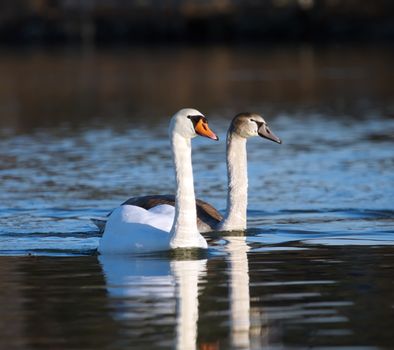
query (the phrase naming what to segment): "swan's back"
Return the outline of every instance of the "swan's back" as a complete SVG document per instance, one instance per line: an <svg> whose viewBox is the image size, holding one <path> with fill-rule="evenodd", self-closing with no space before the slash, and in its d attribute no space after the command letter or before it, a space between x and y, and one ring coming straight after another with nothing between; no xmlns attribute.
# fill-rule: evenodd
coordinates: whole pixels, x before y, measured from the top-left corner
<svg viewBox="0 0 394 350"><path fill-rule="evenodd" d="M132 253L138 253L168 250L169 243L171 238L168 232L171 230L175 209L168 205L160 205L149 211L141 207L132 205L122 205L114 210L109 217L105 225L105 233L100 240L99 251L101 253L113 254Z"/></svg>
<svg viewBox="0 0 394 350"><path fill-rule="evenodd" d="M205 232L214 230L223 218L222 216L213 206L206 202L196 198L197 222L198 228L200 232ZM165 204L175 206L175 196L167 194L165 195L152 195L136 197L133 197L124 202L122 205L132 205L140 207L148 210L157 206Z"/></svg>

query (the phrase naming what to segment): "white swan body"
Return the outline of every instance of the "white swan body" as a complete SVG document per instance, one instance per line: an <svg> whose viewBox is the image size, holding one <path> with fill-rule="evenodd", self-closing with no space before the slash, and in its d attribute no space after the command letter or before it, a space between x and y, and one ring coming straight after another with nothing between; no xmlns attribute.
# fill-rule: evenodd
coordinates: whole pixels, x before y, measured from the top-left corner
<svg viewBox="0 0 394 350"><path fill-rule="evenodd" d="M167 205L163 205L147 210L137 206L123 205L115 209L111 214L106 224L105 232L100 241L99 253L119 253L161 251L169 248L171 235L169 235L173 222L175 211L174 207ZM163 212L161 211L162 207L167 207Z"/></svg>
<svg viewBox="0 0 394 350"><path fill-rule="evenodd" d="M138 206L128 205L123 205L114 210L109 217L98 249L100 253L138 253L159 251L178 248L207 248L207 242L198 231L191 156L191 139L199 134L217 140L217 136L210 130L204 116L195 109L182 109L172 117L169 130L176 178L176 186L175 209L166 204L147 210Z"/></svg>

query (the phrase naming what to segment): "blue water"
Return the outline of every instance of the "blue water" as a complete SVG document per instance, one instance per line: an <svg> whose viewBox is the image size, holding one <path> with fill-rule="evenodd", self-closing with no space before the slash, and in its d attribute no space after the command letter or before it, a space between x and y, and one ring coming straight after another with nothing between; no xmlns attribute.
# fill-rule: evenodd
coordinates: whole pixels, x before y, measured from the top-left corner
<svg viewBox="0 0 394 350"><path fill-rule="evenodd" d="M320 52L290 49L287 53L254 51L249 56L240 50L213 49L203 52L185 50L178 66L170 60L178 51L156 55L157 68L150 52L124 53L113 57L106 52L87 57L84 65L77 56L34 55L30 61L0 61L4 81L17 81L9 92L0 91L2 118L0 136L0 276L2 315L0 319L0 346L9 349L39 348L44 349L148 349L152 348L203 349L300 349L307 348L370 349L391 348L393 342L394 306L393 302L394 248L394 120L391 115L394 101L391 89L392 73L373 75L390 66L392 52L372 51L358 62L360 51ZM263 114L272 129L283 141L282 146L257 137L248 141L249 199L247 232L228 235L217 233L206 235L210 247L207 253L196 252L107 258L95 254L100 236L89 218L104 215L130 196L172 192L174 183L167 132L168 115L185 104L202 110L221 140L218 144L202 138L193 139L193 163L197 196L224 211L226 197L225 134L233 113L248 109ZM183 71L194 84L187 94L159 91L148 72L164 72L158 83L164 85L173 78L163 67L179 73L174 79L178 87L185 83ZM196 57L209 57L218 64L199 65L199 72L190 73ZM189 104L195 91L201 91L201 106ZM75 90L70 72L77 76L87 73ZM54 67L64 85L58 85L52 76ZM123 75L136 78L137 84L125 79ZM96 103L104 110L98 113Z"/></svg>
<svg viewBox="0 0 394 350"><path fill-rule="evenodd" d="M249 227L254 228L252 241L267 244L300 241L305 243L344 244L388 244L393 240L394 189L392 134L394 123L392 119L338 120L311 115L304 118L282 115L271 121L271 127L285 140L282 146L260 139L251 139L248 143L249 171ZM165 120L150 130L133 130L132 125L126 126L122 132L100 128L91 129L83 128L75 132L65 129L51 129L34 131L29 135L4 135L0 144L2 159L1 178L2 182L0 227L1 251L22 254L48 250L89 251L97 247L99 237L90 221L90 217L103 216L129 196L153 193L168 193L168 184L173 184L170 154L167 138ZM223 158L225 143L214 145L205 140L195 140L193 154L197 195L223 211L225 207L226 176ZM223 141L229 119L212 116L211 122Z"/></svg>

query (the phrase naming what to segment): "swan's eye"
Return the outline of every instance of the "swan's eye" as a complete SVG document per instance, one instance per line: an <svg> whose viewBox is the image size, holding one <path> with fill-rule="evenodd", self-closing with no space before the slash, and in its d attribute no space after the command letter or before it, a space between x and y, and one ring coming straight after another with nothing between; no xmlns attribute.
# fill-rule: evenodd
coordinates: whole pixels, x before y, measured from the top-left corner
<svg viewBox="0 0 394 350"><path fill-rule="evenodd" d="M207 123L207 119L204 116L200 115L190 115L186 117L191 120L194 126L195 127L200 120L201 120L206 123Z"/></svg>

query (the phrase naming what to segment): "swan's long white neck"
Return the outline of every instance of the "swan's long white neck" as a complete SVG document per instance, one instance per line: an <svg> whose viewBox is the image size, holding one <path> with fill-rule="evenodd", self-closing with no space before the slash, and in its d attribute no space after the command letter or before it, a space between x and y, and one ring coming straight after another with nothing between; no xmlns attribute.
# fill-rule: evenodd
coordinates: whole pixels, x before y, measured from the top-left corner
<svg viewBox="0 0 394 350"><path fill-rule="evenodd" d="M219 225L221 230L245 230L247 226L247 192L248 188L247 165L246 138L240 136L230 130L227 135L227 165L228 185L227 206L225 218L223 220Z"/></svg>
<svg viewBox="0 0 394 350"><path fill-rule="evenodd" d="M172 235L170 244L172 248L185 247L202 246L195 243L201 241L202 237L199 233L197 227L197 219L195 199L191 152L191 139L182 136L173 131L170 135L175 169L176 181L175 217L171 232Z"/></svg>

